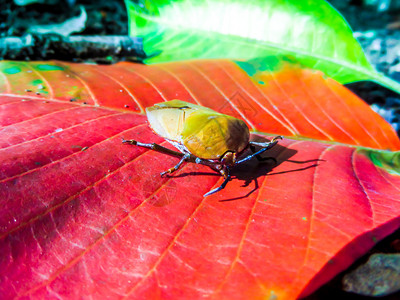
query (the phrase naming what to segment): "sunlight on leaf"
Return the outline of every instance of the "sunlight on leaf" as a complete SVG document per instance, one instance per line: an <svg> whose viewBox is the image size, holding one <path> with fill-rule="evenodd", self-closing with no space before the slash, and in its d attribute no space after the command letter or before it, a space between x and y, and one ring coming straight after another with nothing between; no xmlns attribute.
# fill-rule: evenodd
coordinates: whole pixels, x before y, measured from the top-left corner
<svg viewBox="0 0 400 300"><path fill-rule="evenodd" d="M203 58L216 58L249 59L279 54L289 56L306 67L322 71L342 84L362 80L374 80L394 90L400 91L400 84L376 72L367 60L360 45L353 36L350 28L341 15L324 0L294 1L267 1L261 0L247 2L239 0L214 0L206 1L184 0L174 0L134 1L126 0L129 15L130 35L144 37L144 49L148 55L154 55L145 62L151 63Z"/></svg>

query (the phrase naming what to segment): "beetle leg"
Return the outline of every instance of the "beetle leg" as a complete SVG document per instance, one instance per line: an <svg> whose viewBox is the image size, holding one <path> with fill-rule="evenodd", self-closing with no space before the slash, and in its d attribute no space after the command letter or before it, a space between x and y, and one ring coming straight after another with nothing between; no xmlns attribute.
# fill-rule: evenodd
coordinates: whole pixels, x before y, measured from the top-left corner
<svg viewBox="0 0 400 300"><path fill-rule="evenodd" d="M225 179L224 181L219 187L212 190L205 194L204 193L204 197L206 197L219 191L223 189L224 189L228 182L231 178L230 174L230 170L228 166L223 166L225 167L220 170L221 175L223 175Z"/></svg>
<svg viewBox="0 0 400 300"><path fill-rule="evenodd" d="M250 144L249 147L253 154L257 152L256 149L256 147L254 145ZM270 158L264 158L257 154L257 155L254 156L256 157L258 161L264 161Z"/></svg>
<svg viewBox="0 0 400 300"><path fill-rule="evenodd" d="M186 155L180 152L174 151L159 145L155 143L142 143L135 140L128 140L122 139L122 143L126 144L135 145L151 149L165 154L181 157Z"/></svg>
<svg viewBox="0 0 400 300"><path fill-rule="evenodd" d="M170 174L174 172L181 166L183 162L189 158L190 158L190 154L185 154L182 158L178 163L178 164L171 168L166 171L165 171L159 174L162 176L168 173Z"/></svg>
<svg viewBox="0 0 400 300"><path fill-rule="evenodd" d="M275 136L270 142L266 143L249 142L250 148L253 152L253 148L255 150L254 146L259 146L263 147L263 148L256 152L236 162L235 164L239 164L249 160L253 158L254 157L258 157L256 158L262 159L259 155L267 150L271 148L277 144L279 139L283 139L283 137L281 136Z"/></svg>

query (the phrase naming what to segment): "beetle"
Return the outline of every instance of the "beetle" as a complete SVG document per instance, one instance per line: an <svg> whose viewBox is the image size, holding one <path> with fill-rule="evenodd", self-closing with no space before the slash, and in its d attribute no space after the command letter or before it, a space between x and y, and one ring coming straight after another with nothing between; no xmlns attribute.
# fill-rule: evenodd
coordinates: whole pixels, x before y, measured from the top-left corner
<svg viewBox="0 0 400 300"><path fill-rule="evenodd" d="M181 159L175 166L160 174L162 176L175 172L186 161L206 165L219 172L224 177L224 181L219 187L212 190L205 194L204 197L211 195L223 189L231 178L230 169L235 166L251 159L255 157L260 160L264 160L259 155L277 144L279 139L284 138L281 136L276 136L269 142L262 143L250 141L250 135L248 127L244 121L225 114L219 113L209 108L178 100L174 100L155 104L154 106L146 108L146 113L149 124L152 130L157 134L169 142L181 152L174 151L154 143L142 143L135 140L127 140L123 139L122 143L140 146L170 155L181 157ZM249 147L253 153L239 160L240 155ZM262 148L256 152L256 146Z"/></svg>

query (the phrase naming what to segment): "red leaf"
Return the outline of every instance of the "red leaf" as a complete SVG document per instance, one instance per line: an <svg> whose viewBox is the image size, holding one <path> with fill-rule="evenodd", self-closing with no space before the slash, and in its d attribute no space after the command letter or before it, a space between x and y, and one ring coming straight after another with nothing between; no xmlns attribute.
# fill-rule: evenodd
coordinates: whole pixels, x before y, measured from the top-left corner
<svg viewBox="0 0 400 300"><path fill-rule="evenodd" d="M41 63L1 63L1 69L7 74L0 102L0 206L0 294L4 299L18 296L80 298L90 296L97 298L197 298L208 296L227 298L293 298L310 293L345 268L382 238L400 227L400 178L374 165L364 152L349 146L285 139L267 153L278 160L277 166L252 161L234 171L234 178L223 191L206 198L202 195L222 182L222 178L203 165L187 164L172 178L160 178L159 173L177 162L177 158L120 143L122 137L167 144L147 127L144 116L127 110L141 111L146 106L168 99L194 100L221 111L228 110L244 118L257 129L274 133L288 133L295 128L303 135L333 137L338 141L349 140L367 146L397 149L399 142L390 127L349 91L332 81L310 71L288 70L273 75L276 81L256 85L237 65L227 61L189 62L188 70L183 63L150 67L125 63L114 66L62 65L65 70L42 71ZM342 96L334 101L328 89L333 89ZM237 91L247 99L228 97ZM329 118L319 118L321 113L332 112ZM358 108L367 115L369 120L358 114ZM320 97L318 103L308 93ZM303 89L298 81L312 88ZM299 129L304 122L310 122L303 129ZM68 102L71 96L79 101Z"/></svg>

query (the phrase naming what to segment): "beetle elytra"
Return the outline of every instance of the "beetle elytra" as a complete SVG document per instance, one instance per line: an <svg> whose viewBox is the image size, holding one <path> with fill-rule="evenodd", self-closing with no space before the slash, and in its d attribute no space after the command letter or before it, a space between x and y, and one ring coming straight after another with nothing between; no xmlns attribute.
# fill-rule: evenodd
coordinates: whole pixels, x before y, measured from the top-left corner
<svg viewBox="0 0 400 300"><path fill-rule="evenodd" d="M208 192L204 196L210 195L223 189L231 178L230 173L231 167L242 163L255 157L260 160L262 160L259 155L277 144L281 136L276 136L269 142L262 143L250 141L250 135L249 130L244 121L227 115L216 112L211 109L179 100L173 100L168 102L158 103L151 107L146 108L146 112L149 124L153 131L176 147L180 152L174 151L154 143L142 143L135 140L123 140L123 143L149 148L156 151L170 155L181 157L181 160L173 167L161 173L161 176L175 171L186 161L206 165L218 171L224 178L224 182L218 187ZM238 157L249 147L253 153L241 159ZM262 148L256 152L256 146Z"/></svg>

